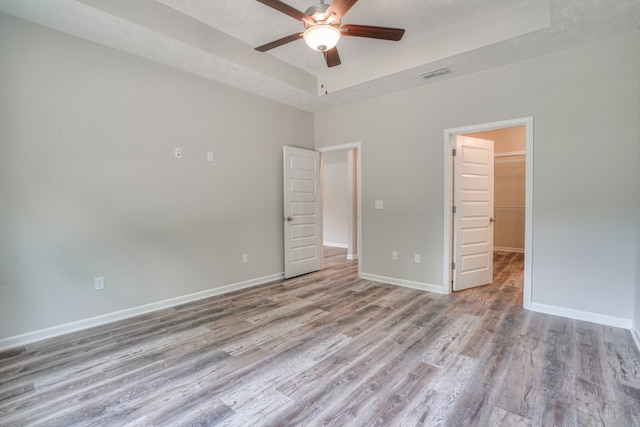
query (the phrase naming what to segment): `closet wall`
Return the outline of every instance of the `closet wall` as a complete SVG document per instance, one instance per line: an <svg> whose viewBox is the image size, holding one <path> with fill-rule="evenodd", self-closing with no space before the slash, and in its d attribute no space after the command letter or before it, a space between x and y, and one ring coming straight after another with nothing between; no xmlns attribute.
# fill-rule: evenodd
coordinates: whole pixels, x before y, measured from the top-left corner
<svg viewBox="0 0 640 427"><path fill-rule="evenodd" d="M494 214L496 221L494 228L494 250L517 252L524 252L525 208L525 155L526 147L524 126L467 134L470 136L494 141L495 160L494 165Z"/></svg>

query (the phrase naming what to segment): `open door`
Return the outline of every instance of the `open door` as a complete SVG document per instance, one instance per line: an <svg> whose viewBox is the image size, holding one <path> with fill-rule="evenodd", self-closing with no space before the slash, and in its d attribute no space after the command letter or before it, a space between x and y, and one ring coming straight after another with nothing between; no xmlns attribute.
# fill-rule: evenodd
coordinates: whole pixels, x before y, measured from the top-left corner
<svg viewBox="0 0 640 427"><path fill-rule="evenodd" d="M457 291L491 283L493 278L493 224L496 220L493 216L494 206L494 145L492 141L456 135L453 139L455 149L454 162L454 258L453 290Z"/></svg>
<svg viewBox="0 0 640 427"><path fill-rule="evenodd" d="M321 188L320 153L315 151L286 146L283 149L284 160L283 165L284 187L284 239L285 279L319 270L323 267L321 208L320 204Z"/></svg>

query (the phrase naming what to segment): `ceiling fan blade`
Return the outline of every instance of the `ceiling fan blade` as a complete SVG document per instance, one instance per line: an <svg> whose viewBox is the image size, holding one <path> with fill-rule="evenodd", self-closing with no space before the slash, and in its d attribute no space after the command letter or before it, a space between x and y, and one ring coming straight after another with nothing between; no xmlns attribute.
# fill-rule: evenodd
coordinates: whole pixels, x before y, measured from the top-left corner
<svg viewBox="0 0 640 427"><path fill-rule="evenodd" d="M271 7L283 13L303 22L305 22L311 25L315 24L314 20L311 17L289 5L278 0L256 0L263 4Z"/></svg>
<svg viewBox="0 0 640 427"><path fill-rule="evenodd" d="M295 33L277 40L271 42L261 46L255 48L256 51L265 52L272 49L296 40L301 39L303 32L298 32L300 33Z"/></svg>
<svg viewBox="0 0 640 427"><path fill-rule="evenodd" d="M357 1L358 0L334 0L330 5L326 12L326 16L331 16L334 12L340 20Z"/></svg>
<svg viewBox="0 0 640 427"><path fill-rule="evenodd" d="M397 41L401 40L405 32L405 29L392 28L373 26L345 24L340 29L343 36L353 36Z"/></svg>
<svg viewBox="0 0 640 427"><path fill-rule="evenodd" d="M337 66L341 64L340 56L339 55L336 47L333 48L327 51L323 51L323 53L326 63L328 67L332 67Z"/></svg>

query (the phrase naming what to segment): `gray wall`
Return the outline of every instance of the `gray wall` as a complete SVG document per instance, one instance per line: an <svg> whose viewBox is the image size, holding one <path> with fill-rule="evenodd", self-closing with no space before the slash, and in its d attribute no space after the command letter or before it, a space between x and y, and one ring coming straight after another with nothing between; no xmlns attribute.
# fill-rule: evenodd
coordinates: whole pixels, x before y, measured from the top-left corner
<svg viewBox="0 0 640 427"><path fill-rule="evenodd" d="M636 262L636 270L635 293L635 307L633 321L633 327L635 331L637 341L635 342L640 348L640 191L636 192L638 211L637 218L637 225ZM640 189L640 171L636 171L636 176L638 184L638 188ZM640 133L640 114L639 114L636 121L639 135ZM640 97L640 73L638 73L639 88L638 91L638 97ZM640 151L639 149L637 164L640 165ZM639 142L640 144L640 137Z"/></svg>
<svg viewBox="0 0 640 427"><path fill-rule="evenodd" d="M636 269L635 292L635 307L633 319L633 327L635 331L636 337L639 341L636 342L640 345L640 191L638 194L638 218L637 220L638 228L636 250ZM637 163L640 164L640 155ZM638 179L639 183L640 188L640 175ZM640 119L638 122L640 127Z"/></svg>
<svg viewBox="0 0 640 427"><path fill-rule="evenodd" d="M0 243L0 339L66 323L278 273L283 271L282 220L282 145L313 146L313 115L201 79L160 65L0 14ZM93 290L93 280L104 275L107 289L99 292ZM183 148L183 159L174 160L174 146ZM206 151L215 152L215 163L206 162ZM243 252L249 255L248 264L241 264Z"/></svg>
<svg viewBox="0 0 640 427"><path fill-rule="evenodd" d="M535 119L533 302L631 319L640 324L639 148L640 144L640 38L639 34L531 61L429 85L424 88L317 114L312 115L88 42L0 15L0 306L0 339L282 272L282 145L326 146L362 142L363 272L431 284L441 284L443 257L443 129L533 115ZM105 291L92 290L95 276L106 277ZM174 160L172 149L182 146L184 159ZM206 163L205 151L215 151L216 162ZM384 199L385 210L374 211L375 199ZM422 253L422 264L413 264L413 253ZM391 262L391 249L399 251L400 260ZM249 264L241 264L241 253L249 253Z"/></svg>
<svg viewBox="0 0 640 427"><path fill-rule="evenodd" d="M433 84L414 90L316 114L315 139L317 147L361 141L362 145L363 232L361 253L363 273L443 286L443 193L444 155L443 130L519 117L534 116L533 249L532 302L631 320L634 312L633 294L636 278L638 168L640 100L638 74L640 67L640 36L636 33L629 36L517 64ZM395 262L391 259L392 248L410 256ZM422 254L422 264L411 262L413 252ZM384 200L384 210L374 210L375 199Z"/></svg>

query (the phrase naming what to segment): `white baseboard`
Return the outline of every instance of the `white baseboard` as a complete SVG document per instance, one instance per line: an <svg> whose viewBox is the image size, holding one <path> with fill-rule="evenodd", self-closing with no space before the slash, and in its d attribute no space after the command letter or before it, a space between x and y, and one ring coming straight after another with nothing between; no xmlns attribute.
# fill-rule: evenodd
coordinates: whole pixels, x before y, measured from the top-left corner
<svg viewBox="0 0 640 427"><path fill-rule="evenodd" d="M531 309L532 311L559 316L572 319L586 321L599 324L616 327L627 329L631 329L632 324L632 320L618 317L583 311L561 307L548 305L537 303L531 303Z"/></svg>
<svg viewBox="0 0 640 427"><path fill-rule="evenodd" d="M348 253L346 259L349 260L353 260L358 259L358 254Z"/></svg>
<svg viewBox="0 0 640 427"><path fill-rule="evenodd" d="M339 248L348 249L348 244L342 243L327 242L323 242L323 246L334 247Z"/></svg>
<svg viewBox="0 0 640 427"><path fill-rule="evenodd" d="M448 290L444 287L440 285L435 285L412 281L370 274L365 273L361 273L360 276L363 279L375 281L399 286L420 290L443 294L447 294Z"/></svg>
<svg viewBox="0 0 640 427"><path fill-rule="evenodd" d="M633 323L632 322L631 333L637 348L640 352L640 328L637 324Z"/></svg>
<svg viewBox="0 0 640 427"><path fill-rule="evenodd" d="M183 304L218 295L267 283L284 278L284 273L277 273L271 275L232 284L182 296L106 314L60 325L11 337L0 339L0 350L16 347L74 332L106 324L112 322L129 318L139 315Z"/></svg>
<svg viewBox="0 0 640 427"><path fill-rule="evenodd" d="M0 350L16 347L105 324L124 319L222 294L263 284L284 278L284 273L277 273L271 275L207 290L111 313L64 324L7 338L0 339ZM630 330L636 345L640 351L640 328L628 319L537 303L531 303L531 310L538 312L579 320L628 329ZM420 290L443 294L447 294L448 290L442 286L370 274L363 273L359 276L364 279Z"/></svg>
<svg viewBox="0 0 640 427"><path fill-rule="evenodd" d="M494 251L505 252L522 253L526 252L524 250L524 248L516 248L506 247L494 246Z"/></svg>

